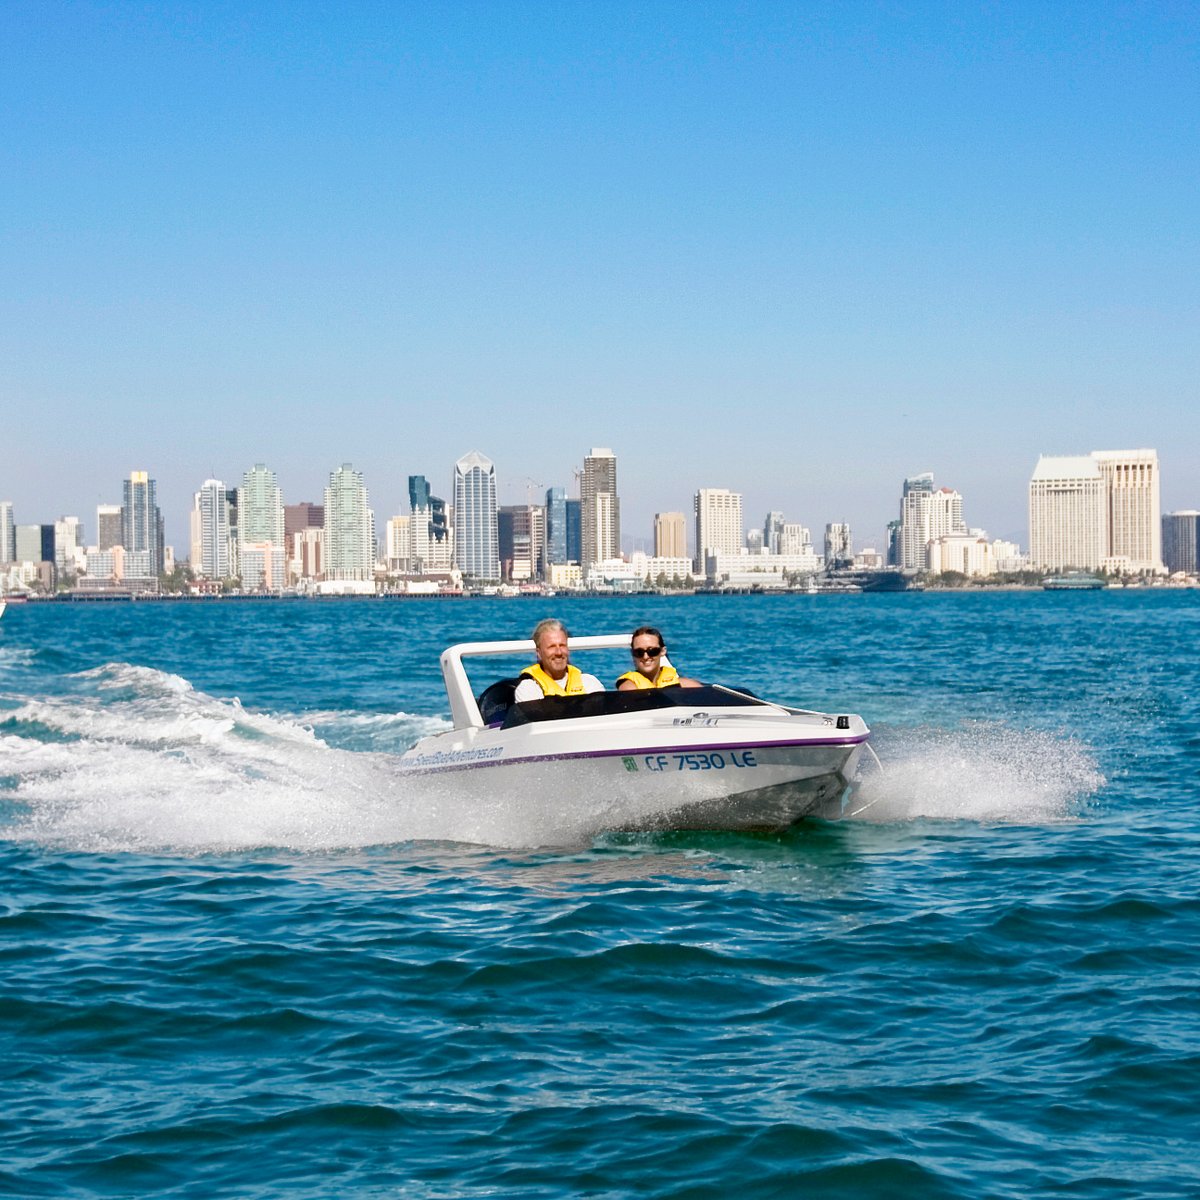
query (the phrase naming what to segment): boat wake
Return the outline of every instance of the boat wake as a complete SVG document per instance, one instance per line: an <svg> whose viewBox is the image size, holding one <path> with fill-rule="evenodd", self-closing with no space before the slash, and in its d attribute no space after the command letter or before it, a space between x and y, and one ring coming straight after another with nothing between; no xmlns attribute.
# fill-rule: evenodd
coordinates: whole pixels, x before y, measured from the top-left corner
<svg viewBox="0 0 1200 1200"><path fill-rule="evenodd" d="M564 795L560 785L503 789L484 771L428 778L401 777L396 757L421 736L449 727L445 719L418 715L328 711L269 715L197 691L183 678L146 668L114 664L68 678L60 695L43 697L0 696L0 830L8 839L91 852L212 853L272 847L311 852L421 841L450 841L509 847L580 844L605 828L655 823L655 812L638 812L633 796L590 793L581 778L578 795ZM956 732L920 731L883 739L886 774L866 777L847 810L856 820L901 821L922 817L1039 823L1066 819L1104 782L1087 747L1062 738L987 725Z"/></svg>
<svg viewBox="0 0 1200 1200"><path fill-rule="evenodd" d="M1082 803L1106 783L1091 749L1080 741L1039 731L1018 730L997 722L980 722L956 730L920 729L878 738L883 769L866 773L843 816L879 822L908 821L921 818L1040 824L1069 820L1078 816Z"/></svg>

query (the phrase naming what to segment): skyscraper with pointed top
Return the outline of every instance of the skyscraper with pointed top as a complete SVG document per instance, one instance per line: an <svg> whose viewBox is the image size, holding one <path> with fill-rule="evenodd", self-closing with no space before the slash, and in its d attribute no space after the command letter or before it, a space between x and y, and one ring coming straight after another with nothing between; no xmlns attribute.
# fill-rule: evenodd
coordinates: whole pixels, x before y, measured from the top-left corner
<svg viewBox="0 0 1200 1200"><path fill-rule="evenodd" d="M456 462L454 470L454 528L455 558L459 569L467 579L497 581L500 577L498 539L496 474L493 462L478 451L472 451Z"/></svg>

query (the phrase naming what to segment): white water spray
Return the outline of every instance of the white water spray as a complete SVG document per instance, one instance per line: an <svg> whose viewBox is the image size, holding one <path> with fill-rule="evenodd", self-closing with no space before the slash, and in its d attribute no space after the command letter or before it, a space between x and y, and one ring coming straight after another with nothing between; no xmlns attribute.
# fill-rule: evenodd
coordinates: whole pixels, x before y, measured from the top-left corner
<svg viewBox="0 0 1200 1200"><path fill-rule="evenodd" d="M89 851L225 852L270 847L315 851L434 840L514 847L578 844L615 825L654 824L655 812L634 811L630 798L617 795L574 797L559 775L534 785L501 787L487 770L416 779L399 774L396 755L420 737L448 727L443 719L410 715L340 712L276 715L246 711L237 700L220 700L196 691L184 678L117 663L73 677L75 690L57 697L24 700L8 710L0 730L0 767L3 831L8 838ZM931 730L907 733L881 748L887 773L867 778L849 809L863 820L900 821L919 817L1040 823L1070 818L1083 797L1104 783L1087 748L1068 739L988 725L955 732Z"/></svg>

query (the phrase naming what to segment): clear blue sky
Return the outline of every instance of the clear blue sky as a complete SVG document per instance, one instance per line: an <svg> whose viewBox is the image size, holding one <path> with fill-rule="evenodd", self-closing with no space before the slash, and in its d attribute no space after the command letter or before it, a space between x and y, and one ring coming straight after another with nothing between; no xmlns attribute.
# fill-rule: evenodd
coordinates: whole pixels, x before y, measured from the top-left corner
<svg viewBox="0 0 1200 1200"><path fill-rule="evenodd" d="M189 496L212 473L233 483L257 460L277 470L287 502L320 498L330 470L348 461L364 472L379 523L406 507L406 475L423 472L446 494L454 459L477 448L497 462L502 503L523 501L527 482L566 485L591 445L618 453L625 533L648 535L654 510L689 509L698 485L742 490L750 522L772 507L815 528L849 519L859 545L879 541L905 476L927 470L964 493L967 522L1025 542L1025 486L1038 454L1152 446L1161 454L1164 508L1200 507L1200 9L1194 3L970 4L277 3L112 4L5 1L0 14L0 493L23 523L77 513L94 540L94 504L119 501L121 476L145 468L158 479L169 539L185 554Z"/></svg>

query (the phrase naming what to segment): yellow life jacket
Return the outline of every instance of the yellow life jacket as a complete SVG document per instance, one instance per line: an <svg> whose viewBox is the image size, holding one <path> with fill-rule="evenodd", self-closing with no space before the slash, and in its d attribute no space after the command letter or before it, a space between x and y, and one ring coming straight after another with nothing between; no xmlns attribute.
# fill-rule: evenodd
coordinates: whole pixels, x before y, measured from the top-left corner
<svg viewBox="0 0 1200 1200"><path fill-rule="evenodd" d="M668 664L663 664L660 668L656 679L652 682L637 670L632 670L620 676L616 681L618 686L625 680L632 680L638 690L649 690L678 685L679 678L677 670Z"/></svg>
<svg viewBox="0 0 1200 1200"><path fill-rule="evenodd" d="M568 665L566 681L558 681L549 676L539 664L534 664L520 671L521 676L526 676L536 681L542 689L544 696L563 696L584 694L585 690L581 671L573 665Z"/></svg>

